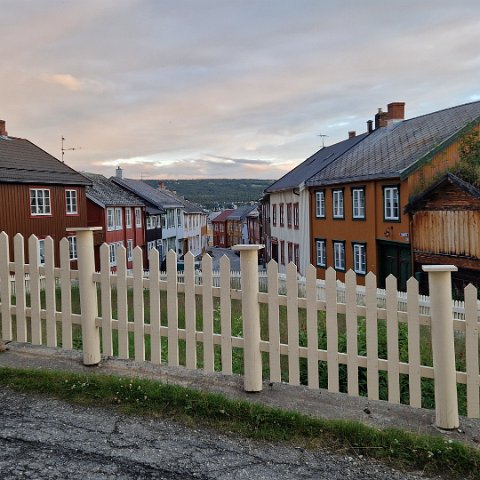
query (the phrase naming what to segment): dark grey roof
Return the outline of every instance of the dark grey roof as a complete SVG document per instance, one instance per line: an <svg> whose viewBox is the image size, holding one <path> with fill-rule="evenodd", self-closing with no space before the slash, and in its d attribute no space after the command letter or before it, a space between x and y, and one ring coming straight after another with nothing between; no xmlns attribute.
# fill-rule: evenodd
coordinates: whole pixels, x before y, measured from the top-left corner
<svg viewBox="0 0 480 480"><path fill-rule="evenodd" d="M306 185L315 186L383 178L404 178L439 150L444 148L457 138L461 132L472 124L480 120L480 102L473 102L395 123L387 127L376 129L362 141L349 150L335 161L308 180Z"/></svg>
<svg viewBox="0 0 480 480"><path fill-rule="evenodd" d="M480 199L480 191L478 188L453 174L448 172L422 192L412 198L410 202L405 207L405 213L409 213L421 209L425 204L428 199L434 192L434 191L443 186L449 184L455 185L473 197L473 198Z"/></svg>
<svg viewBox="0 0 480 480"><path fill-rule="evenodd" d="M226 220L234 220L238 221L242 220L253 210L258 207L255 205L246 205L238 208L234 210L227 216Z"/></svg>
<svg viewBox="0 0 480 480"><path fill-rule="evenodd" d="M87 198L93 201L103 207L112 206L144 206L144 203L137 197L114 183L103 175L84 172L83 175L92 181L92 185L87 187L86 192Z"/></svg>
<svg viewBox="0 0 480 480"><path fill-rule="evenodd" d="M169 191L154 188L141 180L128 179L115 177L111 177L111 180L120 186L132 192L159 209L172 208L180 208L184 205L175 197L166 192Z"/></svg>
<svg viewBox="0 0 480 480"><path fill-rule="evenodd" d="M187 213L193 214L198 213L205 213L204 209L199 205L188 200L184 199L179 199L184 206L184 212Z"/></svg>
<svg viewBox="0 0 480 480"><path fill-rule="evenodd" d="M32 143L25 139L7 136L0 136L0 183L21 183L75 185L89 185L91 182L82 175Z"/></svg>
<svg viewBox="0 0 480 480"><path fill-rule="evenodd" d="M271 193L296 188L327 166L341 155L364 139L369 134L365 133L337 143L334 145L322 148L286 174L267 188L264 192Z"/></svg>

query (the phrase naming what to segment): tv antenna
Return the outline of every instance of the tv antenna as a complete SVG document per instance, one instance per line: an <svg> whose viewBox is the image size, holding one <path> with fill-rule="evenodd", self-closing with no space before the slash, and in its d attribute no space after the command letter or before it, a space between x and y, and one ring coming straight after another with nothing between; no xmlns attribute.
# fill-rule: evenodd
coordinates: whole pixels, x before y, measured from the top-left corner
<svg viewBox="0 0 480 480"><path fill-rule="evenodd" d="M325 134L318 134L317 136L321 137L322 139L322 148L324 148L325 138L329 136Z"/></svg>
<svg viewBox="0 0 480 480"><path fill-rule="evenodd" d="M61 159L63 164L64 162L64 155L65 151L71 151L80 149L83 147L73 147L65 148L64 146L65 138L62 134L61 139Z"/></svg>

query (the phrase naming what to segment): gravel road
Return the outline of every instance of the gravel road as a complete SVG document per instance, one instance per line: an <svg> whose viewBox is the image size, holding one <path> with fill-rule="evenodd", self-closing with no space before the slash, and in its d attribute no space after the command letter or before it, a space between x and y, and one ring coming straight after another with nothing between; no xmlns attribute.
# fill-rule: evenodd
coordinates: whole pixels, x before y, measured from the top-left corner
<svg viewBox="0 0 480 480"><path fill-rule="evenodd" d="M0 478L5 480L24 478L43 480L50 479L218 479L339 479L346 480L381 479L390 480L427 478L419 475L401 473L359 457L343 456L322 451L312 451L237 438L206 430L191 428L167 420L123 416L111 409L82 407L51 399L20 394L4 389L0 393Z"/></svg>

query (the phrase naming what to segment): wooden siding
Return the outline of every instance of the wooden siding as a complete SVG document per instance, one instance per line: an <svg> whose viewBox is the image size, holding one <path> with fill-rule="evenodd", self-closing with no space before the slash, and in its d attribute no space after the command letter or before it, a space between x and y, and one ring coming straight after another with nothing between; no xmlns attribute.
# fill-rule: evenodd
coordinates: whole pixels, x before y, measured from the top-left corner
<svg viewBox="0 0 480 480"><path fill-rule="evenodd" d="M421 211L414 214L413 221L413 230L415 233L413 240L413 249L417 252L427 252L435 254L444 254L480 258L480 211L465 210L443 211L435 211Z"/></svg>

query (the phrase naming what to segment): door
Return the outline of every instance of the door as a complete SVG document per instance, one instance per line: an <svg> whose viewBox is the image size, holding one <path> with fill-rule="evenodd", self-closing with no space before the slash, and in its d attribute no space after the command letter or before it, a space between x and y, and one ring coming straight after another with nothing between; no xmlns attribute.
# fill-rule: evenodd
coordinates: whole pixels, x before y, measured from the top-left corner
<svg viewBox="0 0 480 480"><path fill-rule="evenodd" d="M378 284L380 288L385 288L385 279L391 274L397 278L398 290L406 291L406 283L411 275L411 254L410 245L399 244L394 242L378 241L378 255L379 273Z"/></svg>

